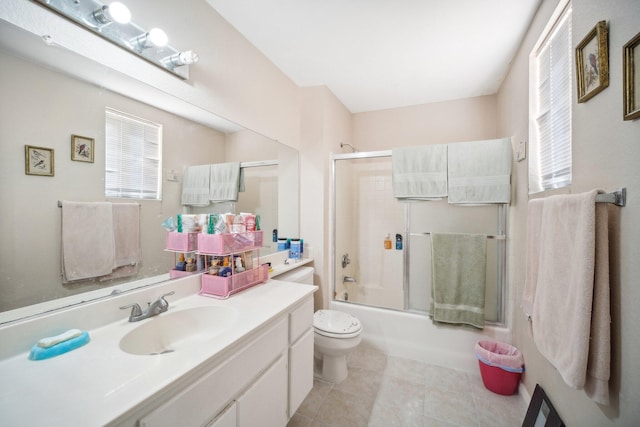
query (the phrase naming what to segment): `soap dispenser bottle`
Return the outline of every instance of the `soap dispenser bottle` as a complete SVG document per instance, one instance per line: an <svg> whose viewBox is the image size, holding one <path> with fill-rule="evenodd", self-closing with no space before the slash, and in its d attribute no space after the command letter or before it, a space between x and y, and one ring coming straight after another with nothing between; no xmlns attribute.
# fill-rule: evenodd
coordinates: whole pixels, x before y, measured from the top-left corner
<svg viewBox="0 0 640 427"><path fill-rule="evenodd" d="M392 243L389 232L387 234L384 240L384 247L386 250L390 250L392 247Z"/></svg>

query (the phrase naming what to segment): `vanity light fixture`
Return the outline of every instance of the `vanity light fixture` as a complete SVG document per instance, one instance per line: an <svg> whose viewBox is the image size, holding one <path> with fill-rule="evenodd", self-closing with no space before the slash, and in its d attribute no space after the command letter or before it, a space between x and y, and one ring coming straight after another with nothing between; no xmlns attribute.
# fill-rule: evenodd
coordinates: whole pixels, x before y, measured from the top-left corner
<svg viewBox="0 0 640 427"><path fill-rule="evenodd" d="M159 28L154 28L148 31L131 21L131 12L122 2L116 1L105 4L98 0L31 0L35 3L57 14L103 38L156 66L186 80L189 76L189 65L197 62L199 56L190 50L179 50L169 45L167 34Z"/></svg>
<svg viewBox="0 0 640 427"><path fill-rule="evenodd" d="M188 65L192 64L197 62L199 58L195 52L191 51L187 51L183 52L180 52L167 57L161 59L161 63L166 67L172 69L179 66Z"/></svg>
<svg viewBox="0 0 640 427"><path fill-rule="evenodd" d="M91 13L92 18L100 25L105 25L114 22L121 24L126 24L130 22L131 18L131 14L127 6L120 2L112 2L111 4L102 6Z"/></svg>
<svg viewBox="0 0 640 427"><path fill-rule="evenodd" d="M129 42L133 48L139 51L154 47L163 47L167 45L168 41L168 37L162 29L156 28L151 29L151 30L133 38Z"/></svg>

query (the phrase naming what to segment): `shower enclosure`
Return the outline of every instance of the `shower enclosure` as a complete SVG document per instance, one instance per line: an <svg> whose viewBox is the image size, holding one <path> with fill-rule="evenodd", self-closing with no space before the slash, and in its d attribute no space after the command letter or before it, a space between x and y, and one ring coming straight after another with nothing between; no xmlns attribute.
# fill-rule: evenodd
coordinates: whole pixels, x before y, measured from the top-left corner
<svg viewBox="0 0 640 427"><path fill-rule="evenodd" d="M393 196L392 186L391 151L336 154L332 159L331 182L332 216L331 226L332 242L332 278L333 300L428 315L431 290L431 250L430 233L439 232L474 233L487 234L487 265L485 319L490 324L502 324L505 318L504 311L506 272L506 235L507 204L469 206L449 205L446 200L401 202ZM390 250L385 242L387 235L391 241Z"/></svg>

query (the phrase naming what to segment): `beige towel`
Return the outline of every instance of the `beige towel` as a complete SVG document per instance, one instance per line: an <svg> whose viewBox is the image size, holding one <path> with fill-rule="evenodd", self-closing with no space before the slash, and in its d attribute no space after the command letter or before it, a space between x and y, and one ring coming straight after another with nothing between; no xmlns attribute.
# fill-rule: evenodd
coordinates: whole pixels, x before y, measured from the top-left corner
<svg viewBox="0 0 640 427"><path fill-rule="evenodd" d="M596 203L595 266L593 304L591 324L591 334L585 391L595 402L605 405L609 404L609 386L611 359L611 322L610 299L609 264L609 245L608 212L609 205L605 203Z"/></svg>
<svg viewBox="0 0 640 427"><path fill-rule="evenodd" d="M575 389L585 388L588 365L590 378L589 392L598 403L608 403L607 389L610 352L608 292L608 253L602 252L607 245L605 238L597 238L598 247L596 251L596 210L595 197L598 191L594 191L576 195L553 196L530 205L529 212L535 214L539 203L543 203L540 222L539 242L528 242L528 250L533 252L527 255L527 282L524 295L525 299L533 292L532 326L535 342L539 350L558 370L565 382ZM599 221L604 220L605 224L598 224L598 236L606 236L606 218L602 219L599 208ZM594 270L597 274L596 295L594 299ZM533 217L530 225L533 229L538 221ZM535 231L530 231L527 238L535 238ZM597 305L592 319L592 308ZM594 342L590 346L590 336ZM535 264L537 250L537 269Z"/></svg>
<svg viewBox="0 0 640 427"><path fill-rule="evenodd" d="M540 236L542 216L542 211L544 204L544 199L534 199L529 201L528 206L527 218L526 243L525 283L522 304L522 308L528 317L531 317L533 310L533 306L538 278L540 246Z"/></svg>
<svg viewBox="0 0 640 427"><path fill-rule="evenodd" d="M138 271L141 259L140 238L140 205L136 203L113 203L112 207L115 249L116 269L110 274L101 278L101 280L107 280L135 275Z"/></svg>
<svg viewBox="0 0 640 427"><path fill-rule="evenodd" d="M109 202L74 202L62 201L62 259L63 281L66 282L102 276L110 273L116 266L112 208Z"/></svg>
<svg viewBox="0 0 640 427"><path fill-rule="evenodd" d="M432 249L432 287L431 314L433 321L458 324L467 324L482 329L485 321L484 313L486 280L486 234L431 233Z"/></svg>

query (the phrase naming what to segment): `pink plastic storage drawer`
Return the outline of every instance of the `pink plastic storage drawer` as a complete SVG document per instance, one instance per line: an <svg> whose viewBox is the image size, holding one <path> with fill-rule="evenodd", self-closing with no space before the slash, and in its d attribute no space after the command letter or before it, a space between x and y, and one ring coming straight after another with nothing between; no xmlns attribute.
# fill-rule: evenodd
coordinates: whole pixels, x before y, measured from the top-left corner
<svg viewBox="0 0 640 427"><path fill-rule="evenodd" d="M200 271L189 272L173 269L169 270L170 279L174 279L189 276L196 274L202 273L204 271L200 270Z"/></svg>
<svg viewBox="0 0 640 427"><path fill-rule="evenodd" d="M257 231L253 232L234 233L220 234L198 234L198 252L206 254L225 254L236 253L250 250L261 247L263 243L263 231Z"/></svg>
<svg viewBox="0 0 640 427"><path fill-rule="evenodd" d="M198 241L197 237L198 233L189 233L167 232L166 245L166 250L188 252L192 251L196 251L198 247L197 245Z"/></svg>
<svg viewBox="0 0 640 427"><path fill-rule="evenodd" d="M235 293L261 283L268 279L268 265L264 265L250 270L227 277L216 276L207 274L201 275L201 289L200 294L207 296L224 299Z"/></svg>

